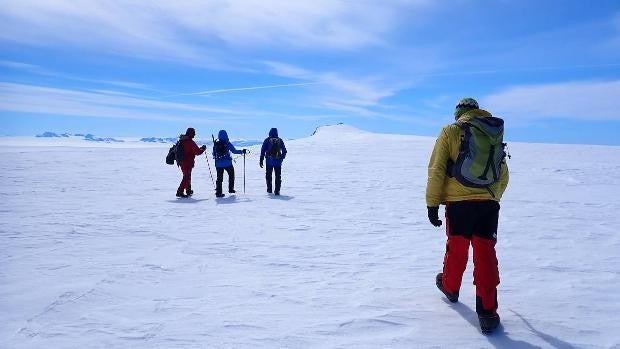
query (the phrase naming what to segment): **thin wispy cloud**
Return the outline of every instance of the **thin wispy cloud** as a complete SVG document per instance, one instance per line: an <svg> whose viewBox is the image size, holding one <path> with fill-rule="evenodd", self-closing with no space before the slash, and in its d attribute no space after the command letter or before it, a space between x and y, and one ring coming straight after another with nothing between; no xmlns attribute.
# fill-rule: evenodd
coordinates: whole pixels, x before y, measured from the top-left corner
<svg viewBox="0 0 620 349"><path fill-rule="evenodd" d="M613 68L620 67L620 63L602 63L600 64L563 65L549 66L515 67L500 69L484 69L476 70L452 71L418 74L419 77L444 77L463 76L486 75L498 74L515 73L537 72L571 70L572 71L577 70L598 69Z"/></svg>
<svg viewBox="0 0 620 349"><path fill-rule="evenodd" d="M364 78L352 79L346 78L335 72L316 72L280 62L264 62L272 74L283 77L305 80L317 81L322 83L321 91L317 92L320 96L320 101L322 105L339 110L348 110L364 116L371 116L375 113L367 108L374 107L378 105L381 99L394 95L399 90L408 86L407 82L400 81L396 82L385 81L375 78Z"/></svg>
<svg viewBox="0 0 620 349"><path fill-rule="evenodd" d="M163 59L174 59L208 65L227 64L221 53L224 46L246 49L260 47L282 47L304 49L348 50L383 43L383 36L398 25L398 13L406 9L429 6L429 1L395 0L388 4L378 1L351 2L336 0L297 1L279 0L222 0L182 2L152 2L147 5L141 2L83 0L78 5L72 0L39 1L33 0L4 3L0 7L0 20L3 24L0 39L32 45L47 46L60 45L133 56L156 57Z"/></svg>
<svg viewBox="0 0 620 349"><path fill-rule="evenodd" d="M0 61L0 66L7 67L7 68L25 70L33 71L38 69L39 67L35 65L18 62L13 61L1 60Z"/></svg>
<svg viewBox="0 0 620 349"><path fill-rule="evenodd" d="M296 87L313 85L322 84L322 82L308 82L306 83L299 83L283 84L271 85L259 86L236 88L222 89L202 91L198 92L186 93L170 95L165 97L184 96L207 95L232 92L247 91L254 90L269 89L291 87Z"/></svg>
<svg viewBox="0 0 620 349"><path fill-rule="evenodd" d="M487 96L482 99L482 104L494 112L516 120L529 120L547 118L556 118L573 119L593 121L598 120L620 120L620 97L620 80L613 81L583 81L564 83L519 86L510 88L498 93Z"/></svg>
<svg viewBox="0 0 620 349"><path fill-rule="evenodd" d="M288 119L295 120L301 118L309 119L313 117L326 118L320 114L294 113L278 113L256 107L250 107L245 109L213 106L197 103L183 103L171 102L160 99L148 98L119 91L109 90L78 90L5 82L0 82L0 112L9 113L16 113L71 116L86 118L103 118L128 119L150 121L170 121L218 124L228 124L253 123L257 118L280 119Z"/></svg>
<svg viewBox="0 0 620 349"><path fill-rule="evenodd" d="M109 91L83 91L4 82L0 82L0 111L11 112L89 117L117 118L147 120L188 120L200 122L207 122L237 115L243 115L242 111L195 104L188 104L167 102L137 97L121 93L116 93Z"/></svg>
<svg viewBox="0 0 620 349"><path fill-rule="evenodd" d="M37 65L26 63L14 61L4 60L0 60L0 67L8 68L9 70L16 71L21 71L26 72L30 74L43 75L54 75L55 73L50 70Z"/></svg>
<svg viewBox="0 0 620 349"><path fill-rule="evenodd" d="M40 66L36 65L19 62L0 60L0 66L9 68L12 70L17 70L26 72L30 74L56 78L59 80L68 80L92 83L92 84L107 85L125 88L127 89L148 91L162 93L166 93L163 91L152 87L152 86L142 83L131 81L96 79L92 79L64 73L44 68Z"/></svg>

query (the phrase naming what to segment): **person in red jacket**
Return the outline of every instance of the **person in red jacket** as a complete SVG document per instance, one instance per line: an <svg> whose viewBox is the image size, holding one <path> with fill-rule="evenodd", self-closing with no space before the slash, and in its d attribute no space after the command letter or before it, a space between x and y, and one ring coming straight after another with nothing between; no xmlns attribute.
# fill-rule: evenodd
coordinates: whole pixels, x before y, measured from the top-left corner
<svg viewBox="0 0 620 349"><path fill-rule="evenodd" d="M195 135L195 130L196 129L189 127L184 135L180 135L180 144L183 154L183 159L177 162L177 164L181 169L183 176L177 191L176 196L185 198L192 195L193 191L191 188L191 174L195 161L195 156L203 154L206 149L206 144L199 148L193 139Z"/></svg>

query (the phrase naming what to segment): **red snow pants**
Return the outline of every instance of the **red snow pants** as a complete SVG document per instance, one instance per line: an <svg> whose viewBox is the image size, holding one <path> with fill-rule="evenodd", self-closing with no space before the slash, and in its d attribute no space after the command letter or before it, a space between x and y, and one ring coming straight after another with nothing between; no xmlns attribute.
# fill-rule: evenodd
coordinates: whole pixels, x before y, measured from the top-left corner
<svg viewBox="0 0 620 349"><path fill-rule="evenodd" d="M473 246L474 278L474 284L476 288L476 311L480 314L494 313L497 308L497 287L500 283L498 265L495 248L500 204L492 200L467 201L451 202L446 205L446 225L447 241L444 259L442 283L445 290L451 293L459 293L463 276L468 260L469 245Z"/></svg>
<svg viewBox="0 0 620 349"><path fill-rule="evenodd" d="M177 192L178 192L182 193L184 189L191 189L191 175L193 167L193 164L187 164L183 163L179 166L182 172L183 176L178 189Z"/></svg>

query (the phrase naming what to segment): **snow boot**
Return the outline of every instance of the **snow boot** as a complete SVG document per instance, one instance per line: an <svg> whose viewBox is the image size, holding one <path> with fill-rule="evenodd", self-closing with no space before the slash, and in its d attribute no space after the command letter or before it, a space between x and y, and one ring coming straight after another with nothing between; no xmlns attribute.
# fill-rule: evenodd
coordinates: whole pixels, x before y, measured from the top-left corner
<svg viewBox="0 0 620 349"><path fill-rule="evenodd" d="M220 198L225 196L225 194L221 193L216 193L216 197Z"/></svg>
<svg viewBox="0 0 620 349"><path fill-rule="evenodd" d="M496 313L491 313L489 314L478 314L478 317L480 326L482 333L486 334L490 334L491 332L497 328L500 322L500 318L498 314Z"/></svg>
<svg viewBox="0 0 620 349"><path fill-rule="evenodd" d="M281 180L276 179L275 182L274 195L280 195L281 181Z"/></svg>
<svg viewBox="0 0 620 349"><path fill-rule="evenodd" d="M233 189L229 189L229 193L232 193L230 194L235 193L237 192Z"/></svg>
<svg viewBox="0 0 620 349"><path fill-rule="evenodd" d="M191 188L187 188L186 191L187 196L192 196L194 192Z"/></svg>
<svg viewBox="0 0 620 349"><path fill-rule="evenodd" d="M176 194L176 197L182 198L186 198L189 196L185 194L184 194L182 190L178 190Z"/></svg>
<svg viewBox="0 0 620 349"><path fill-rule="evenodd" d="M447 297L450 302L454 303L458 302L459 293L458 292L454 293L447 292L443 287L442 280L443 273L438 273L436 276L436 285L439 290Z"/></svg>

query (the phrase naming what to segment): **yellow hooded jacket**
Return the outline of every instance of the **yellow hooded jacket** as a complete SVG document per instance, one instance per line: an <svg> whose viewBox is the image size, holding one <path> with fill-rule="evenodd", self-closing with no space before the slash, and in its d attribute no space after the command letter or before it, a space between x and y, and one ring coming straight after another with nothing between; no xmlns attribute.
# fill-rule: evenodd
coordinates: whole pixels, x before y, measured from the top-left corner
<svg viewBox="0 0 620 349"><path fill-rule="evenodd" d="M500 179L488 188L496 195L493 197L486 188L475 188L464 186L455 179L447 175L447 166L449 158L455 162L458 157L462 131L458 125L451 124L443 128L436 141L428 166L428 176L426 192L426 202L428 207L434 207L447 202L470 200L491 200L500 201L509 181L509 175L508 168L505 161L502 162ZM474 109L464 113L459 117L458 121L465 122L475 117L491 117L490 113L484 110L478 109Z"/></svg>

